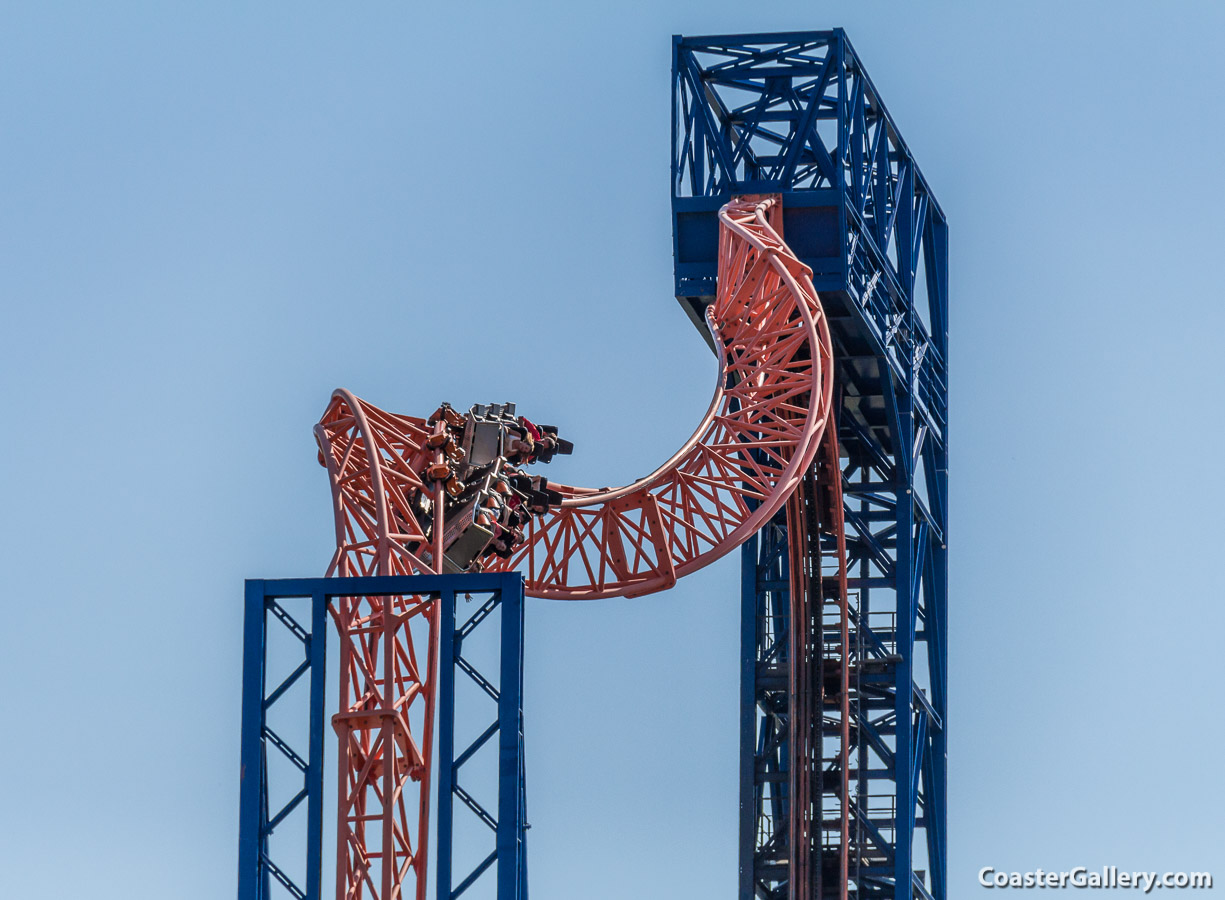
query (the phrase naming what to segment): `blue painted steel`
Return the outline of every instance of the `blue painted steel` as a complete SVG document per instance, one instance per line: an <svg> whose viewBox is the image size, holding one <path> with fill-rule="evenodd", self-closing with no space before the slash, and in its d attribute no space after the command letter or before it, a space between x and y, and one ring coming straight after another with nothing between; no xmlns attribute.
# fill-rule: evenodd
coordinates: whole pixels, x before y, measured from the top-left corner
<svg viewBox="0 0 1225 900"><path fill-rule="evenodd" d="M835 410L842 453L851 611L852 814L851 882L859 898L947 897L946 781L947 587L947 225L943 213L843 30L674 38L672 194L676 295L702 331L701 314L716 292L718 208L735 194L782 194L784 237L812 272L833 334L840 394ZM769 610L787 590L778 577L778 543L764 535L755 548L746 544L744 602L759 622L751 636L745 624L745 656L754 655L751 692L757 737L751 764L742 760L742 797L757 796L760 814L749 821L742 808L742 864L768 871L765 879L742 876L740 897L786 895L786 880L768 851L784 820L786 802L763 803L781 748L761 739L772 716L780 724L777 691L760 682L772 644L761 631Z"/></svg>
<svg viewBox="0 0 1225 900"><path fill-rule="evenodd" d="M269 588L277 583L251 579L245 583L243 701L242 722L238 900L268 900L274 878L290 896L304 900L318 900L321 896L322 827L323 795L322 780L327 602L321 589L300 593L284 593ZM305 753L269 726L268 713L307 674L309 686ZM303 660L279 683L269 690L267 680L268 628L272 617L302 644ZM305 801L305 866L293 866L294 853L275 854L270 841L277 827L288 823ZM270 805L270 754L290 764L292 792L275 810ZM309 631L279 603L289 597L310 598Z"/></svg>
<svg viewBox="0 0 1225 900"><path fill-rule="evenodd" d="M440 673L438 703L440 710L446 711L439 717L438 746L439 767L437 824L438 846L435 882L439 900L451 900L453 881L452 864L453 854L442 849L452 844L453 828L453 804L451 800L454 792L455 754L454 714L455 700L455 649L456 612L454 591L444 591L441 596L439 668Z"/></svg>
<svg viewBox="0 0 1225 900"><path fill-rule="evenodd" d="M443 600L445 634L454 634L455 594L486 593L503 606L501 683L510 689L501 692L498 726L505 725L504 706L515 710L514 728L501 729L499 815L506 826L498 831L497 847L488 864L498 862L499 900L526 900L526 814L521 711L522 681L523 581L517 573L251 580L245 583L243 691L238 883L237 900L270 900L274 879L289 896L305 900L321 900L326 624L329 602L340 596L432 595ZM440 796L452 796L454 772L467 758L454 758L454 644L447 639L441 643L440 756L449 763L440 767ZM309 674L309 708L305 714L308 745L304 753L268 726L268 711ZM303 659L283 681L269 689L267 674L269 627L284 627L303 645ZM300 774L287 802L271 809L269 755L278 755ZM305 802L305 853L283 849L273 853L271 837L279 826L286 826ZM452 861L450 804L439 804L438 873L450 873ZM281 601L306 598L310 600L309 631L285 609Z"/></svg>
<svg viewBox="0 0 1225 900"><path fill-rule="evenodd" d="M309 788L307 819L307 833L310 837L307 848L307 897L321 896L323 809L323 750L325 735L325 688L328 603L322 592L312 593L311 614L311 637L309 648L312 675L310 685L309 762L306 783Z"/></svg>
<svg viewBox="0 0 1225 900"><path fill-rule="evenodd" d="M522 725L524 589L522 576L515 572L488 576L498 579L496 586L481 590L461 584L454 590L443 590L440 633L438 843L436 894L439 900L454 900L464 894L489 868L494 868L498 900L527 900L526 865L526 796ZM456 680L462 673L496 703L497 711L494 721L457 755L455 743L456 717ZM457 799L493 832L493 849L457 881L453 852L455 833L454 805ZM498 792L496 814L490 811L461 783L460 772L495 735L498 749ZM464 656L463 642L486 623L500 607L500 630L497 684ZM473 596L483 601L470 615L457 617L457 595Z"/></svg>
<svg viewBox="0 0 1225 900"><path fill-rule="evenodd" d="M244 622L244 655L242 685L243 694L240 781L239 871L238 900L261 900L262 884L261 850L263 817L261 800L263 787L262 738L265 635L265 612L262 583L257 581L247 581L245 587Z"/></svg>
<svg viewBox="0 0 1225 900"><path fill-rule="evenodd" d="M741 809L740 861L740 897L790 900L788 875L792 852L787 825L791 808L790 785L790 570L786 510L778 512L747 545L742 557L742 730L741 791L748 805Z"/></svg>
<svg viewBox="0 0 1225 900"><path fill-rule="evenodd" d="M526 796L522 714L524 625L524 585L522 576L514 574L502 591L501 668L498 724L499 728L499 810L497 835L499 900L527 900L526 869Z"/></svg>

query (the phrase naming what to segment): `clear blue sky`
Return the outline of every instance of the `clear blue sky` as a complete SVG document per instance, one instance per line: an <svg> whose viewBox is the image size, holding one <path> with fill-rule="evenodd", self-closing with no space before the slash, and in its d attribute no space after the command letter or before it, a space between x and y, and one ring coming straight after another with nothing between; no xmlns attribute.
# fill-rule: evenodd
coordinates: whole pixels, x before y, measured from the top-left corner
<svg viewBox="0 0 1225 900"><path fill-rule="evenodd" d="M5 3L0 38L0 354L5 396L0 653L0 896L213 899L233 893L236 851L241 579L323 573L332 547L329 495L309 431L338 385L397 412L505 398L566 429L579 449L554 470L566 481L606 485L644 472L686 436L708 400L714 362L672 297L668 174L670 35L846 27L951 222L951 507L950 874L954 898L977 895L976 870L1115 865L1140 869L1225 869L1225 809L1221 575L1222 309L1224 12L1214 3L869 3L372 3ZM536 601L529 611L527 691L532 893L537 900L733 898L736 865L737 563L727 559L663 595L573 607Z"/></svg>

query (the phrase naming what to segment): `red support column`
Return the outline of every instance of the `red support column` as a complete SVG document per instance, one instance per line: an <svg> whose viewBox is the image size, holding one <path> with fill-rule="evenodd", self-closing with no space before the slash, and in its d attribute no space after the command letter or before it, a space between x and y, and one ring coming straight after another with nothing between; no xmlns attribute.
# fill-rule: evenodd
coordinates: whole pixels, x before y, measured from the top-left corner
<svg viewBox="0 0 1225 900"><path fill-rule="evenodd" d="M437 603L419 597L349 598L337 602L332 610L341 638L341 710L332 720L338 736L339 801L338 808L337 900L425 900L432 730L435 703ZM333 486L338 549L327 574L339 576L413 574L432 571L408 546L417 546L426 538L406 500L409 490L424 488L417 474L429 460L424 445L429 433L422 420L389 415L338 390L315 433ZM427 652L423 669L412 628L424 621ZM415 735L413 719L419 713L423 722Z"/></svg>

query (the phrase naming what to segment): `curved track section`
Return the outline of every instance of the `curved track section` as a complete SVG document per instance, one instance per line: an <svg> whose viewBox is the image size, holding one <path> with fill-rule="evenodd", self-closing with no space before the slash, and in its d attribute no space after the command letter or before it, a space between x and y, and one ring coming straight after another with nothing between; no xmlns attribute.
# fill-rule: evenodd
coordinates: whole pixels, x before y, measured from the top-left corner
<svg viewBox="0 0 1225 900"><path fill-rule="evenodd" d="M807 269L783 242L775 225L782 212L775 198L733 200L720 211L718 295L706 315L720 358L719 377L710 407L692 437L650 476L616 490L555 486L564 502L530 523L519 550L497 567L524 571L531 595L561 599L588 599L655 592L735 549L784 506L813 462L832 407L833 371L829 331ZM416 597L381 598L351 597L332 608L341 637L341 711L332 719L339 738L337 896L347 900L425 898L437 620L437 605ZM441 482L427 484L421 474L443 458L426 444L446 426L386 412L338 390L314 431L332 488L337 547L327 574L345 576L425 573L442 557L441 543L428 548L429 517L443 507Z"/></svg>
<svg viewBox="0 0 1225 900"><path fill-rule="evenodd" d="M429 490L418 473L434 459L434 453L424 446L433 431L424 419L387 413L359 399L346 390L337 390L315 431L322 462L326 465L332 489L337 548L328 572L328 576L408 574L433 571L432 567L406 548L425 540L425 527L409 500L416 491Z"/></svg>
<svg viewBox="0 0 1225 900"><path fill-rule="evenodd" d="M521 549L498 568L523 570L529 595L559 599L591 599L620 595L635 596L669 588L680 577L707 565L741 544L785 504L812 462L828 418L832 395L832 352L828 328L811 281L811 273L786 246L771 220L782 213L775 199L731 201L720 212L718 295L706 315L722 365L711 405L692 437L654 473L626 487L599 490L553 485L565 498L561 506L530 525Z"/></svg>

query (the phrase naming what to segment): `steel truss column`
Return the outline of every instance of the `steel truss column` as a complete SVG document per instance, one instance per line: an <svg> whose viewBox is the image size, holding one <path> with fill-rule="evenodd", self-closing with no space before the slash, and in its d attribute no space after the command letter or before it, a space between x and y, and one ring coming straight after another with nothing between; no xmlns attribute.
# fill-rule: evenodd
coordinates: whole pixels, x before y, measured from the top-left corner
<svg viewBox="0 0 1225 900"><path fill-rule="evenodd" d="M785 511L775 515L755 538L743 545L742 602L743 606L741 758L742 776L741 786L740 899L788 900L792 836L789 832L790 802L789 696L790 568Z"/></svg>
<svg viewBox="0 0 1225 900"><path fill-rule="evenodd" d="M520 573L503 573L497 587L483 591L443 591L442 596L439 729L438 843L437 900L454 900L464 894L491 866L494 870L497 900L527 900L526 834L526 796L522 722L524 583ZM493 721L456 754L456 678L470 681L496 705ZM493 848L469 871L456 873L454 852L456 799L493 832ZM461 785L460 772L476 765L475 755L495 737L498 752L496 814L483 805L469 786ZM491 622L500 621L498 672L496 683L464 654L464 642L473 640L492 627ZM474 604L462 615L458 609L457 595ZM466 711L482 722L481 712Z"/></svg>
<svg viewBox="0 0 1225 900"><path fill-rule="evenodd" d="M846 900L849 893L850 808L847 800L851 738L847 574L836 436L832 428L824 436L818 458L787 506L743 551L743 581L742 778L740 896L800 900Z"/></svg>
<svg viewBox="0 0 1225 900"><path fill-rule="evenodd" d="M321 900L324 701L327 602L322 591L278 592L275 581L247 580L245 588L238 900L268 900L274 879L289 896L303 900ZM305 677L309 688L304 710L298 710L306 725L307 746L295 745L269 725L269 711L295 705L289 692ZM287 671L269 690L269 627L300 644L301 657L295 666L291 650ZM283 825L283 832L305 828L305 859L289 848L272 846L273 833ZM309 601L307 615L296 618L287 610L286 600L304 597ZM305 821L299 810L305 801ZM283 729L288 736L299 729Z"/></svg>
<svg viewBox="0 0 1225 900"><path fill-rule="evenodd" d="M847 562L847 638L843 648L850 752L847 799L848 895L858 898L946 899L947 463L948 245L945 217L845 33L835 30L779 34L747 34L674 39L672 196L676 296L698 325L716 290L715 243L717 209L737 194L780 194L788 244L809 269L830 325L836 357L838 439L841 453ZM803 886L785 884L783 869L806 863L783 845L792 823L789 689L782 681L803 675L782 664L791 607L791 570L799 558L785 517L778 516L744 550L740 899L802 896Z"/></svg>
<svg viewBox="0 0 1225 900"><path fill-rule="evenodd" d="M338 740L338 826L336 884L337 900L400 900L409 894L403 888L407 876L413 876L412 895L425 900L428 823L438 624L436 598L426 595L354 595L339 597L332 608L340 636L340 711L331 717ZM420 731L413 725L414 714L423 717ZM415 637L414 626L424 633Z"/></svg>
<svg viewBox="0 0 1225 900"><path fill-rule="evenodd" d="M841 900L848 899L850 866L850 809L849 776L851 747L850 629L848 595L848 572L839 452L836 431L831 422L815 464L804 483L803 506L807 548L805 555L810 587L818 602L811 604L815 621L809 626L808 633L819 636L817 684L819 689L817 736L820 752L815 761L820 779L818 834L821 869L816 896Z"/></svg>

